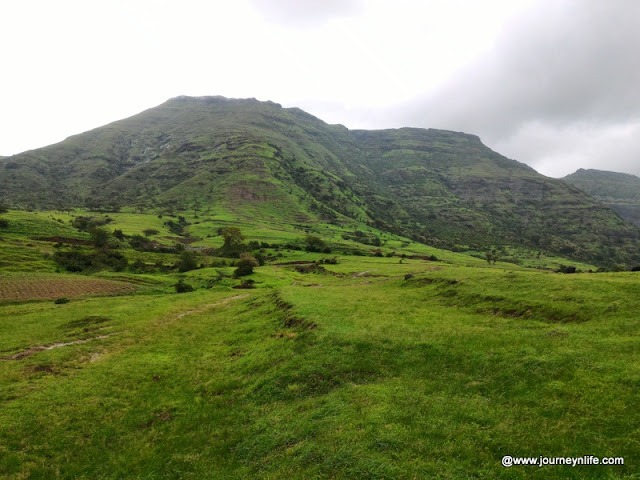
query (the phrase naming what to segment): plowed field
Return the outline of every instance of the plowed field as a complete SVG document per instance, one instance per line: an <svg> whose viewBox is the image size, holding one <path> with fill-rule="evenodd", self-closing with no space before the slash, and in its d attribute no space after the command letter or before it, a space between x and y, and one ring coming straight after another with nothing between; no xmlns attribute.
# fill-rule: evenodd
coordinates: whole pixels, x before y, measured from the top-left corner
<svg viewBox="0 0 640 480"><path fill-rule="evenodd" d="M31 276L11 275L0 275L0 301L15 301L55 299L60 297L75 298L88 296L125 294L134 292L138 287L129 283L79 276L55 275L35 275Z"/></svg>

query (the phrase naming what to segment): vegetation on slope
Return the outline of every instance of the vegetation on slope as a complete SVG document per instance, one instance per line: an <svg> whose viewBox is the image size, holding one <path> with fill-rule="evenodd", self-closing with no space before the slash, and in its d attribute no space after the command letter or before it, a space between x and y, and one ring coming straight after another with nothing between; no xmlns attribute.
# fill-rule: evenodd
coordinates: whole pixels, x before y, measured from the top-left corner
<svg viewBox="0 0 640 480"><path fill-rule="evenodd" d="M530 168L494 153L472 135L437 130L407 129L376 131L353 131L326 123L298 109L285 109L276 103L251 100L231 100L220 97L179 97L133 117L70 138L58 144L0 160L0 190L6 203L25 208L55 208L86 207L114 211L131 206L141 212L208 214L212 211L277 222L307 224L325 220L339 225L365 224L436 246L463 251L475 251L519 247L609 266L618 263L629 266L640 263L638 244L639 230L572 186L537 174Z"/></svg>
<svg viewBox="0 0 640 480"><path fill-rule="evenodd" d="M577 187L597 199L617 212L626 220L640 227L640 178L634 175L606 171L578 169L579 170L563 178L564 181Z"/></svg>
<svg viewBox="0 0 640 480"><path fill-rule="evenodd" d="M84 222L91 212L8 212L9 228L0 243L4 251L0 286L33 284L86 286L91 292L72 293L65 303L31 297L0 299L0 478L386 478L631 478L638 464L637 429L640 421L637 316L640 288L636 272L562 275L440 250L364 226L356 230L318 222L303 229L277 223L240 224L242 217L187 218L182 238L169 231L165 216L113 212ZM120 272L55 273L54 250L102 251L95 234L71 226L89 228L94 224L122 233L121 245L104 244L128 257L128 267ZM580 456L587 455L625 457L624 466L501 467L501 456ZM245 277L232 278L239 249L230 248L226 257L217 256L225 245L235 247L241 244L265 261ZM182 272L175 266L182 254L161 250L201 234L188 245L199 257L197 268ZM131 287L95 299L94 280ZM139 251L129 244L137 235L152 242ZM237 289L249 279L253 288ZM312 250L331 248L330 254Z"/></svg>

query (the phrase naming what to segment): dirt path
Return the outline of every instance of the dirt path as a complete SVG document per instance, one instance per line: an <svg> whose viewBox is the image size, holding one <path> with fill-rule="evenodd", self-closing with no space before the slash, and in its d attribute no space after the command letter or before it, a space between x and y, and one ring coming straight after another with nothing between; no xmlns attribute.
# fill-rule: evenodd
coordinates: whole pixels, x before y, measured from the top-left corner
<svg viewBox="0 0 640 480"><path fill-rule="evenodd" d="M174 317L169 320L170 321L177 320L189 315L194 314L201 313L209 309L226 304L234 300L250 297L250 293L228 297L216 303L210 304L206 304L196 309L191 310L181 313Z"/></svg>
<svg viewBox="0 0 640 480"><path fill-rule="evenodd" d="M372 271L370 270L371 271L366 271L355 274L352 278L356 278L361 277Z"/></svg>
<svg viewBox="0 0 640 480"><path fill-rule="evenodd" d="M2 358L4 360L19 360L27 357L41 351L50 350L67 346L72 345L86 343L95 340L107 338L117 334L117 332L113 333L107 334L85 339L81 339L73 341L67 342L61 342L48 345L37 346L33 346L25 350L9 356Z"/></svg>

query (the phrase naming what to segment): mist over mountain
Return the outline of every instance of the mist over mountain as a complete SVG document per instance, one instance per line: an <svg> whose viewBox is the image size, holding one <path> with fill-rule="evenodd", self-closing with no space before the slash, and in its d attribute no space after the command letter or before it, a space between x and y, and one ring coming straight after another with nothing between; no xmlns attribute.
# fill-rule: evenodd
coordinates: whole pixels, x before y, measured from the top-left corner
<svg viewBox="0 0 640 480"><path fill-rule="evenodd" d="M99 209L137 208L173 211L198 210L213 204L257 221L264 217L294 224L321 220L362 222L433 245L456 250L483 250L503 246L519 246L601 264L638 262L640 231L580 189L559 180L547 178L526 165L507 158L486 147L477 136L451 131L411 128L372 131L351 130L339 125L330 125L297 108L283 108L274 102L216 97L178 97L132 117L68 138L62 143L0 159L0 193L4 202L20 208L66 208L82 206Z"/></svg>

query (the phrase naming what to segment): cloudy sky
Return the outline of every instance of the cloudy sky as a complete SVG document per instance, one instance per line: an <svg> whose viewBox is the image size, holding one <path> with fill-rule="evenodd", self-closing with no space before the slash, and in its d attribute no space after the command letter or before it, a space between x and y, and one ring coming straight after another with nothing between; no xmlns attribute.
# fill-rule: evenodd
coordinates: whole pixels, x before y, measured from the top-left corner
<svg viewBox="0 0 640 480"><path fill-rule="evenodd" d="M178 95L222 95L230 97L254 97L304 109L330 123L341 123L351 128L430 127L475 133L495 151L527 163L548 176L563 176L581 167L640 173L640 0L253 0L163 1L111 0L107 2L10 0L1 3L0 155L8 155L60 141L66 137L136 113Z"/></svg>

